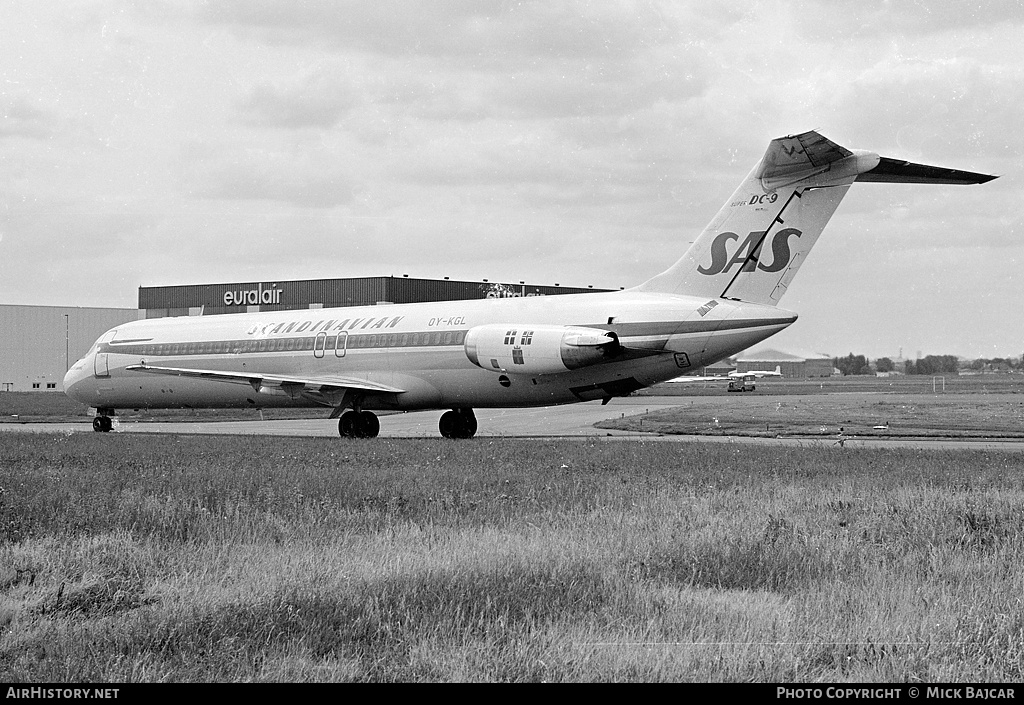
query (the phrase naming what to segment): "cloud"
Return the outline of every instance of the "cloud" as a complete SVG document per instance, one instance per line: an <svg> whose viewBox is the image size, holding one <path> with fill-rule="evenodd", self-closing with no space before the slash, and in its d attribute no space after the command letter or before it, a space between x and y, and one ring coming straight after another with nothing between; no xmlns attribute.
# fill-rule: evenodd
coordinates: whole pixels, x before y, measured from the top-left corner
<svg viewBox="0 0 1024 705"><path fill-rule="evenodd" d="M353 88L380 102L406 104L421 116L434 119L478 119L501 116L519 119L625 113L658 100L676 100L698 95L706 85L700 68L707 61L701 43L717 30L711 18L733 17L724 11L671 7L672 13L648 1L611 4L526 2L522 3L492 2L436 3L392 0L376 3L307 2L303 3L214 3L204 7L199 20L205 24L228 27L242 35L258 31L267 42L303 48L317 43L334 54L374 61L360 68L373 76L386 76L386 83L353 80ZM285 108L294 98L306 99L307 92L262 86L248 99L257 114L292 116Z"/></svg>
<svg viewBox="0 0 1024 705"><path fill-rule="evenodd" d="M178 171L179 192L186 197L192 199L276 201L306 208L330 208L352 202L354 184L344 167L315 151L279 151L269 148L211 145L207 143L195 143L184 146L179 160Z"/></svg>
<svg viewBox="0 0 1024 705"><path fill-rule="evenodd" d="M285 82L273 83L265 81L258 84L235 103L243 122L249 126L291 129L313 128L328 129L337 125L349 112L358 100L353 88L342 78L320 71L306 76L292 77Z"/></svg>
<svg viewBox="0 0 1024 705"><path fill-rule="evenodd" d="M8 272L59 269L90 304L132 305L139 277L165 282L366 275L406 269L413 275L631 285L667 267L714 215L774 137L814 128L845 146L912 160L1005 175L993 183L970 188L863 185L853 187L786 300L810 320L843 321L843 335L872 334L871 310L879 310L897 251L936 270L903 275L924 289L926 276L963 295L977 265L948 256L966 243L994 259L1023 259L1017 173L1024 149L1018 106L1024 104L1024 11L1017 2L923 4L868 0L836 11L833 3L811 0L739 5L733 2L448 0L234 0L138 3L84 0L58 12L42 3L7 3L0 15L13 40L0 46L6 93L0 94L0 143L6 168L0 176L0 222ZM113 278L120 266L130 273L122 290L87 283ZM104 253L83 261L88 242Z"/></svg>
<svg viewBox="0 0 1024 705"><path fill-rule="evenodd" d="M37 106L36 102L25 95L14 95L0 97L0 139L18 137L36 140L42 140L48 138L56 131L56 118L54 114Z"/></svg>
<svg viewBox="0 0 1024 705"><path fill-rule="evenodd" d="M929 151L934 155L958 158L970 157L999 145L1011 145L1013 158L1024 154L1024 138L1019 130L1006 130L1001 127L1016 115L1024 98L1024 69L1013 65L999 65L974 57L933 57L926 59L909 59L897 56L889 56L878 60L836 91L836 100L839 110L847 114L859 133L890 136L890 142L877 148L895 148L911 152L906 158L916 157Z"/></svg>
<svg viewBox="0 0 1024 705"><path fill-rule="evenodd" d="M646 46L671 41L678 31L677 19L653 2L598 3L580 2L509 2L505 0L464 0L439 3L428 0L379 0L375 2L342 2L334 0L308 0L298 3L243 0L226 0L202 6L196 14L198 22L227 27L241 33L257 31L267 42L305 45L314 41L331 48L395 56L461 57L479 66L517 56L585 58L634 55ZM690 9L690 20L711 27L707 14L722 15L720 10L703 14Z"/></svg>
<svg viewBox="0 0 1024 705"><path fill-rule="evenodd" d="M896 0L865 0L844 6L838 13L835 3L828 0L798 0L791 4L796 25L803 36L814 41L846 42L861 41L869 37L883 37L910 38L928 36L957 30L978 31L1024 21L1024 8L1018 0L988 0L984 2L900 2Z"/></svg>

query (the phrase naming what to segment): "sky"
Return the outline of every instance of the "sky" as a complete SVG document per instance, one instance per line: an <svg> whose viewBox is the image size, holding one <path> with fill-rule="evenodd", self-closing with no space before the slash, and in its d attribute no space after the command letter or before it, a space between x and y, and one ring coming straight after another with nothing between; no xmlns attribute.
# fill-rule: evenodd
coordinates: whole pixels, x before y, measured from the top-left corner
<svg viewBox="0 0 1024 705"><path fill-rule="evenodd" d="M921 356L1018 357L1024 354L1024 299L1018 269L1024 262L1024 6L1018 0L836 3L823 0L590 2L467 0L218 0L214 2L5 0L0 15L0 303L133 308L141 286L395 275L615 288L636 286L676 262L777 137L815 129L838 144L911 161L1001 175L979 186L854 184L780 304L801 318L764 345L788 351L912 359Z"/></svg>

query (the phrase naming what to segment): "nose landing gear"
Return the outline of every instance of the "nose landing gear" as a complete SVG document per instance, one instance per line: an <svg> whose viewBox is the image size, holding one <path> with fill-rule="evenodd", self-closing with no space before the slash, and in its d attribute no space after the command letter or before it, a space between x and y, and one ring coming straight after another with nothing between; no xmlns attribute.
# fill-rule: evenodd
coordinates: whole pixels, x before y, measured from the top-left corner
<svg viewBox="0 0 1024 705"><path fill-rule="evenodd" d="M115 412L111 409L97 409L97 415L93 420L92 424L94 432L110 432L112 428L112 421L110 417Z"/></svg>

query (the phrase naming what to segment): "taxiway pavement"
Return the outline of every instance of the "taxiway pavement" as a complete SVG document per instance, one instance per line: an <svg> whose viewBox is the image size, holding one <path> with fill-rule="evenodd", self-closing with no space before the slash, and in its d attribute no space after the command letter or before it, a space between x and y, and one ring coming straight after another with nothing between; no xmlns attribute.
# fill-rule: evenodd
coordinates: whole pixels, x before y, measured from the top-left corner
<svg viewBox="0 0 1024 705"><path fill-rule="evenodd" d="M753 444L789 446L831 446L837 448L913 448L1024 451L1024 442L998 439L873 438L844 438L842 444L833 438L768 438L758 437L674 435L595 428L597 422L645 413L680 405L680 397L639 396L614 399L606 405L596 402L526 409L475 409L479 427L476 437L533 438L564 438L614 440L636 439L646 441ZM296 420L189 422L125 422L115 419L112 433L143 433L261 435L311 437L338 437L337 421L325 418ZM439 438L438 421L442 411L430 411L380 415L380 438ZM69 433L92 432L91 422L79 423L0 423L0 432Z"/></svg>

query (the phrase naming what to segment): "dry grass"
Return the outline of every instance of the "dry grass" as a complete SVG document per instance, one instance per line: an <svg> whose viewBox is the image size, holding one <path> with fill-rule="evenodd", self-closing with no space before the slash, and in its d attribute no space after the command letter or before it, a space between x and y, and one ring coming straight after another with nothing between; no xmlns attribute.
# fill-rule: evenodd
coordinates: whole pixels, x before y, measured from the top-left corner
<svg viewBox="0 0 1024 705"><path fill-rule="evenodd" d="M754 393L730 394L720 389L677 390L678 406L661 411L602 422L597 427L670 434L824 438L835 437L841 428L845 436L872 438L927 437L942 438L1024 438L1024 386L1015 379L1004 380L998 386L981 377L949 384L947 392L934 392L919 380L903 380L898 383L836 380L818 390L808 382L773 381L759 385ZM998 388L1000 393L990 393L989 388Z"/></svg>
<svg viewBox="0 0 1024 705"><path fill-rule="evenodd" d="M82 681L1008 681L1024 676L1021 560L1024 555L1024 456L992 453L763 448L632 442L285 439L6 434L0 453L0 668L7 680Z"/></svg>

